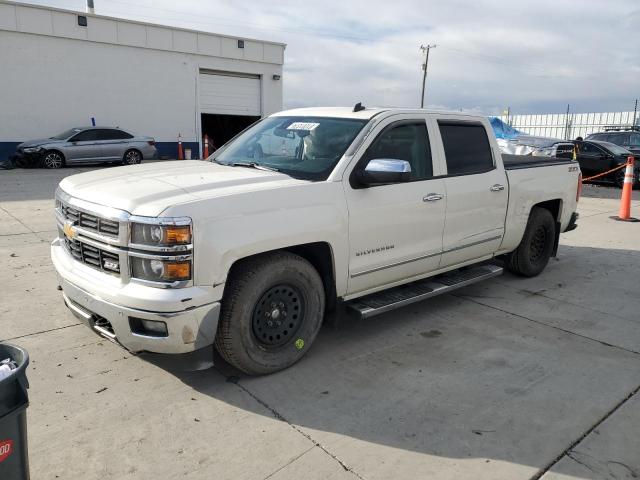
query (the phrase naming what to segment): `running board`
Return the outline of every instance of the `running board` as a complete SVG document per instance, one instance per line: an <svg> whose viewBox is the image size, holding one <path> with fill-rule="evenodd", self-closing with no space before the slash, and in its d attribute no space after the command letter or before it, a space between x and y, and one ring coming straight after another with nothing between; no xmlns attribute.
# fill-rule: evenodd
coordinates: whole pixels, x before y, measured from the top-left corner
<svg viewBox="0 0 640 480"><path fill-rule="evenodd" d="M450 272L430 278L410 283L372 294L361 297L346 303L347 308L355 311L363 318L367 318L429 298L447 293L483 280L498 276L503 273L503 268L493 264L486 264L481 266L470 267Z"/></svg>

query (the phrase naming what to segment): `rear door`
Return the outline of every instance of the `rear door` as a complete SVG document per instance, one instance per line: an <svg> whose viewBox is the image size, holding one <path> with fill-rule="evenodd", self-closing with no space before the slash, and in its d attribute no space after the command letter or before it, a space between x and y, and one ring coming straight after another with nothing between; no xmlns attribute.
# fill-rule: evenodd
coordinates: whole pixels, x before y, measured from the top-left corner
<svg viewBox="0 0 640 480"><path fill-rule="evenodd" d="M443 251L441 267L446 267L493 254L498 249L503 237L508 198L508 188L506 174L498 152L493 151L485 125L481 122L447 116L433 118L441 135L439 149L445 160L446 172L444 179L446 195L446 214L443 238Z"/></svg>
<svg viewBox="0 0 640 480"><path fill-rule="evenodd" d="M344 182L349 218L349 274L348 289L350 294L360 292L404 279L425 274L438 268L441 253L445 208L443 179L435 177L441 172L432 155L432 137L438 133L427 130L426 116L404 115L394 115L380 122L371 135L372 140L349 175L350 180L373 159L396 159L409 161L412 171L412 181L360 188L348 180Z"/></svg>
<svg viewBox="0 0 640 480"><path fill-rule="evenodd" d="M99 136L102 147L102 153L104 161L115 161L122 160L125 152L129 145L130 140L133 136L123 131L116 129L104 129L99 131Z"/></svg>

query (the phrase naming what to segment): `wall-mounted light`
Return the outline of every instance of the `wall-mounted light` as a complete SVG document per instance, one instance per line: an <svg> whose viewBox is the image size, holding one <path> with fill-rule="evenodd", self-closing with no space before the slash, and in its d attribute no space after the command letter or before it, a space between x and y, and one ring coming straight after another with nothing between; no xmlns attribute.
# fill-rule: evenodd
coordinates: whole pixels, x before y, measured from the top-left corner
<svg viewBox="0 0 640 480"><path fill-rule="evenodd" d="M244 49L244 40L238 40L237 43L238 48L240 49Z"/></svg>
<svg viewBox="0 0 640 480"><path fill-rule="evenodd" d="M272 79L275 81L277 81L281 79L281 75L277 74L273 74L275 75L272 75Z"/></svg>
<svg viewBox="0 0 640 480"><path fill-rule="evenodd" d="M78 15L77 18L78 25L81 26L85 27L88 25L87 21L87 17L83 15Z"/></svg>

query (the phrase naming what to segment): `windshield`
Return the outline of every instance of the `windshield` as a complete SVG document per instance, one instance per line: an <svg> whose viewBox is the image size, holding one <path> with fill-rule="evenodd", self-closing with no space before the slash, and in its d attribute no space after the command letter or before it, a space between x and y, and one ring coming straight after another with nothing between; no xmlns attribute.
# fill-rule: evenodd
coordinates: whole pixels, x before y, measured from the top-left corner
<svg viewBox="0 0 640 480"><path fill-rule="evenodd" d="M609 142L599 142L601 146L605 147L606 148L611 151L614 155L627 155L631 152L624 148Z"/></svg>
<svg viewBox="0 0 640 480"><path fill-rule="evenodd" d="M363 120L319 117L291 117L277 116L267 118L254 125L209 157L213 161L226 165L248 165L273 169L297 178L312 180L326 180L337 163L367 121Z"/></svg>
<svg viewBox="0 0 640 480"><path fill-rule="evenodd" d="M57 135L50 137L50 139L65 140L74 135L82 130L78 128L72 128Z"/></svg>

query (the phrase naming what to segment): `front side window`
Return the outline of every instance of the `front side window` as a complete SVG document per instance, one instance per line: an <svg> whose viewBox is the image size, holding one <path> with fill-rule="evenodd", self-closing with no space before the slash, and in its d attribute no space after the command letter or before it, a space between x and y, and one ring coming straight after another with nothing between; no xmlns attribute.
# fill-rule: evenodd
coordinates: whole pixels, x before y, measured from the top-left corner
<svg viewBox="0 0 640 480"><path fill-rule="evenodd" d="M368 161L375 159L395 159L408 161L411 167L411 181L418 181L428 179L433 176L431 151L426 124L422 122L411 122L389 127L378 136L369 147L361 163L363 168Z"/></svg>
<svg viewBox="0 0 640 480"><path fill-rule="evenodd" d="M68 139L72 136L82 131L81 129L77 128L73 128L59 134L52 137L49 139L64 140Z"/></svg>
<svg viewBox="0 0 640 480"><path fill-rule="evenodd" d="M367 120L322 117L276 116L266 118L251 127L214 153L209 160L225 165L264 167L266 169L274 169L297 178L312 180L326 180L353 140L367 122Z"/></svg>
<svg viewBox="0 0 640 480"><path fill-rule="evenodd" d="M86 130L79 133L69 140L69 141L73 142L86 141L92 141L97 139L97 132L99 132L95 129L90 129L92 130Z"/></svg>
<svg viewBox="0 0 640 480"><path fill-rule="evenodd" d="M445 153L448 175L460 175L482 173L494 168L493 159L489 142L485 128L480 124L462 122L438 121Z"/></svg>
<svg viewBox="0 0 640 480"><path fill-rule="evenodd" d="M602 154L603 152L600 147L596 146L595 144L591 143L584 142L579 144L579 149L580 153L593 155L596 154Z"/></svg>

